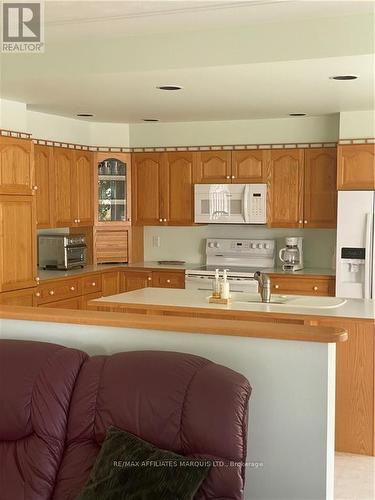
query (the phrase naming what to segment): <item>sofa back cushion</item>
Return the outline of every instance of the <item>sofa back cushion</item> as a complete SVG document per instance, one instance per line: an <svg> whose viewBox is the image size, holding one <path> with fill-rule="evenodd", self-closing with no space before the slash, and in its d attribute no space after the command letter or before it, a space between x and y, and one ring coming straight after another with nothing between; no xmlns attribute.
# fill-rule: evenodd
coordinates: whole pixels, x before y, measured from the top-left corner
<svg viewBox="0 0 375 500"><path fill-rule="evenodd" d="M82 364L87 357L83 352L48 343L10 340L0 340L0 399L1 403L0 422L0 500L41 500L50 498L63 452L66 435L69 406L75 382Z"/></svg>
<svg viewBox="0 0 375 500"><path fill-rule="evenodd" d="M157 446L187 456L204 457L225 462L225 466L213 467L195 498L200 499L212 499L241 500L244 483L244 467L240 464L228 466L230 461L237 462L245 461L246 455L247 414L248 400L251 391L248 381L241 375L229 369L199 357L182 353L145 351L121 353L108 357L103 356L91 358L83 367L74 390L69 418L67 443L54 494L54 500L74 500L85 484L109 427L115 426L131 433Z"/></svg>

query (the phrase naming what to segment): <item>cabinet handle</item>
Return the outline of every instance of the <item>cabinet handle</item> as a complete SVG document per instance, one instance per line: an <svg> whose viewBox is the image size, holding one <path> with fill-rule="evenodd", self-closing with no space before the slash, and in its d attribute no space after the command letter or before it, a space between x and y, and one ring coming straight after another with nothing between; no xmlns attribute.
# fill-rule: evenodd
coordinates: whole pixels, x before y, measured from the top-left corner
<svg viewBox="0 0 375 500"><path fill-rule="evenodd" d="M165 218L164 217L163 222L167 222L167 219Z"/></svg>
<svg viewBox="0 0 375 500"><path fill-rule="evenodd" d="M130 218L128 218L128 221L131 222L133 220Z"/></svg>
<svg viewBox="0 0 375 500"><path fill-rule="evenodd" d="M233 179L236 177L233 175L230 177Z"/></svg>
<svg viewBox="0 0 375 500"><path fill-rule="evenodd" d="M279 289L279 285L277 283L275 286L275 289Z"/></svg>
<svg viewBox="0 0 375 500"><path fill-rule="evenodd" d="M150 281L152 280L152 277L147 277L147 280Z"/></svg>
<svg viewBox="0 0 375 500"><path fill-rule="evenodd" d="M75 291L75 287L73 286L71 286L70 289L71 291Z"/></svg>
<svg viewBox="0 0 375 500"><path fill-rule="evenodd" d="M169 279L166 280L167 283L171 283L171 280Z"/></svg>
<svg viewBox="0 0 375 500"><path fill-rule="evenodd" d="M228 175L225 177L228 179L230 179L230 176Z"/></svg>
<svg viewBox="0 0 375 500"><path fill-rule="evenodd" d="M53 296L55 292L52 290L50 290L49 293L49 295Z"/></svg>
<svg viewBox="0 0 375 500"><path fill-rule="evenodd" d="M304 224L307 224L309 222L306 220L304 220Z"/></svg>
<svg viewBox="0 0 375 500"><path fill-rule="evenodd" d="M81 222L80 219L77 219L77 222L80 223Z"/></svg>
<svg viewBox="0 0 375 500"><path fill-rule="evenodd" d="M38 297L42 296L41 295L41 293L40 292L36 292L35 296Z"/></svg>
<svg viewBox="0 0 375 500"><path fill-rule="evenodd" d="M33 191L37 191L38 190L38 186L34 185L36 186L33 186L32 190L33 188Z"/></svg>
<svg viewBox="0 0 375 500"><path fill-rule="evenodd" d="M91 284L94 288L96 286L96 282L92 282Z"/></svg>
<svg viewBox="0 0 375 500"><path fill-rule="evenodd" d="M41 281L40 280L40 277L36 277L35 280L37 282Z"/></svg>
<svg viewBox="0 0 375 500"><path fill-rule="evenodd" d="M318 286L314 286L313 289L314 291L318 291Z"/></svg>
<svg viewBox="0 0 375 500"><path fill-rule="evenodd" d="M162 222L164 220L161 218L160 217L159 222Z"/></svg>
<svg viewBox="0 0 375 500"><path fill-rule="evenodd" d="M77 223L77 219L74 219L74 223Z"/></svg>
<svg viewBox="0 0 375 500"><path fill-rule="evenodd" d="M301 224L304 222L301 220L299 220L298 223Z"/></svg>

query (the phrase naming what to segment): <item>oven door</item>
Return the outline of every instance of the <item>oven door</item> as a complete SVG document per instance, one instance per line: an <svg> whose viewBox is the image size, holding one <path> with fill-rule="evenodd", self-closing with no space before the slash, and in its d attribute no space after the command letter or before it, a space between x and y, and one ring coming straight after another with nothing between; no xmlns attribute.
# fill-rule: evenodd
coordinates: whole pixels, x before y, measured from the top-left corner
<svg viewBox="0 0 375 500"><path fill-rule="evenodd" d="M87 250L86 246L79 245L81 246L67 246L65 249L65 265L67 269L78 266L82 266L86 265L86 260Z"/></svg>
<svg viewBox="0 0 375 500"><path fill-rule="evenodd" d="M190 290L204 290L212 293L214 276L209 276L186 274L185 279L185 289ZM237 293L258 293L258 285L257 281L251 278L241 278L228 276L228 281L230 285L230 292Z"/></svg>

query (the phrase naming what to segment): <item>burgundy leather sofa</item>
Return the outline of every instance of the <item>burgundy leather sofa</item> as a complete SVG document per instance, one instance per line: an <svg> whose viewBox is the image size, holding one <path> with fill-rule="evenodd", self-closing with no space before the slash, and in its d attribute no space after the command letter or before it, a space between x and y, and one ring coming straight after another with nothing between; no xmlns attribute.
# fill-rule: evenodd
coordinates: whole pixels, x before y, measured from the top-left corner
<svg viewBox="0 0 375 500"><path fill-rule="evenodd" d="M84 352L48 343L0 340L0 500L74 500L85 483L105 437L106 429L112 425L126 430L158 446L185 455L215 459L225 464L213 467L196 496L195 500L239 500L243 498L244 468L241 464L246 458L247 414L251 389L247 380L240 374L200 357L182 353L149 351L120 353L109 356L88 357Z"/></svg>

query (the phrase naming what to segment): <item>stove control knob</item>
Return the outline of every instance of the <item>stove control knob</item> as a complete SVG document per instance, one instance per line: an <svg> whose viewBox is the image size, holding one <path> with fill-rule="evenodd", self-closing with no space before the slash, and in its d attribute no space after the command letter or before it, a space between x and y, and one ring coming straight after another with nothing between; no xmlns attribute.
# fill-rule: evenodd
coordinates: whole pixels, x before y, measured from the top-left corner
<svg viewBox="0 0 375 500"><path fill-rule="evenodd" d="M257 246L259 249L263 248L263 244L261 243L260 242Z"/></svg>
<svg viewBox="0 0 375 500"><path fill-rule="evenodd" d="M219 248L219 246L220 246L218 242L215 242L214 245L215 248Z"/></svg>
<svg viewBox="0 0 375 500"><path fill-rule="evenodd" d="M251 243L251 247L252 249L256 248L256 244L255 243Z"/></svg>
<svg viewBox="0 0 375 500"><path fill-rule="evenodd" d="M265 246L263 246L267 249L270 249L270 244L265 244Z"/></svg>

